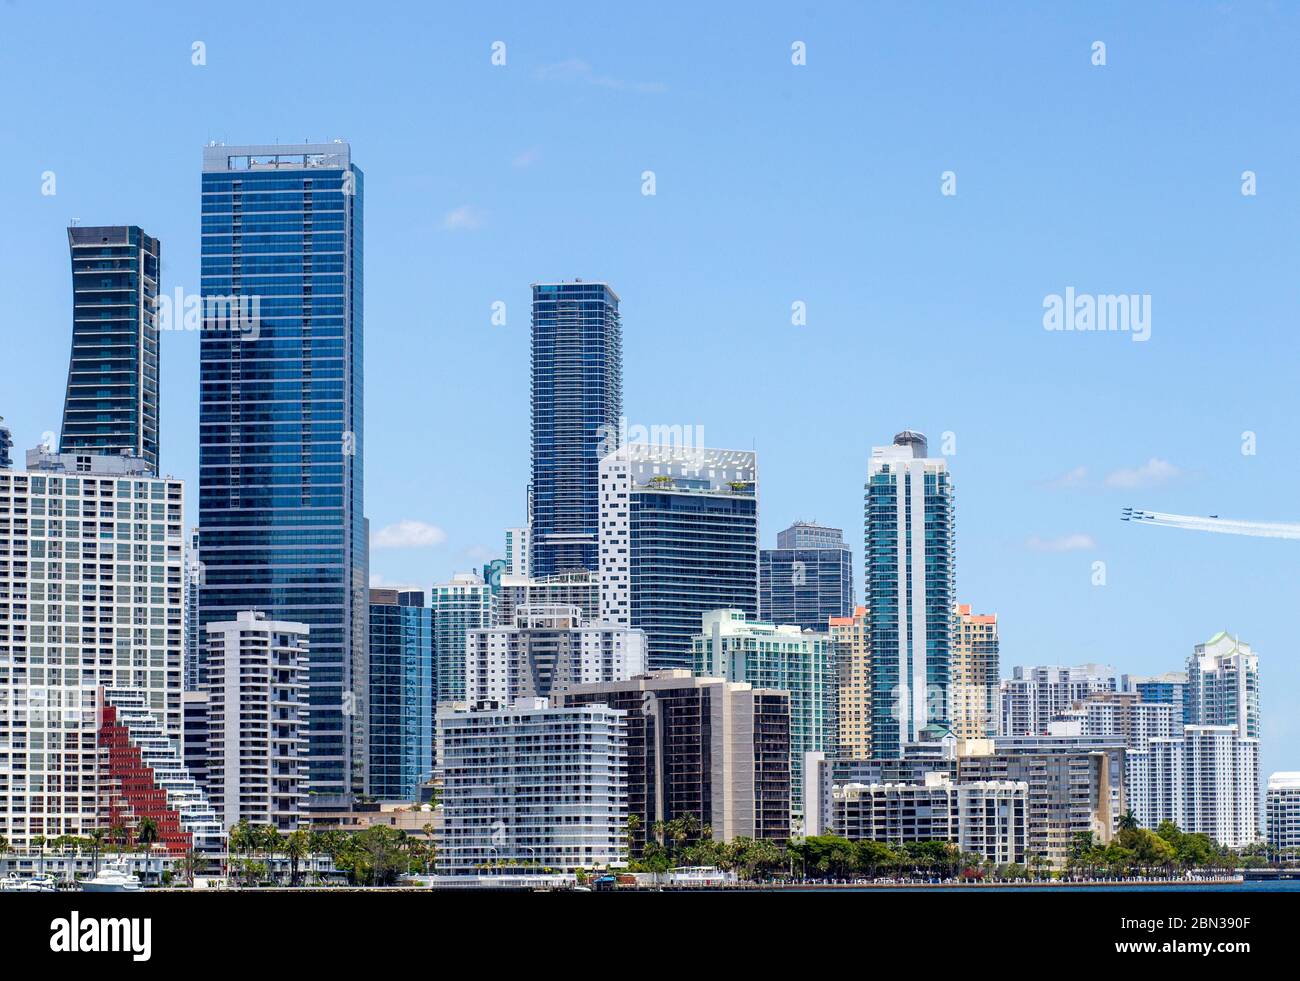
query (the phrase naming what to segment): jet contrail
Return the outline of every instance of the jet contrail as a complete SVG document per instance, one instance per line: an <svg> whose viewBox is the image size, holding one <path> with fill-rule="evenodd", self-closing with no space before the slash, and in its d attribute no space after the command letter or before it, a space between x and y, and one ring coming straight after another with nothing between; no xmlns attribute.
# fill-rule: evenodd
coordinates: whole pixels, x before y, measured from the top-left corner
<svg viewBox="0 0 1300 981"><path fill-rule="evenodd" d="M1215 516L1193 516L1172 514L1128 508L1123 508L1121 520L1188 530L1245 536L1288 539L1300 539L1300 523L1247 521L1231 519L1222 519Z"/></svg>

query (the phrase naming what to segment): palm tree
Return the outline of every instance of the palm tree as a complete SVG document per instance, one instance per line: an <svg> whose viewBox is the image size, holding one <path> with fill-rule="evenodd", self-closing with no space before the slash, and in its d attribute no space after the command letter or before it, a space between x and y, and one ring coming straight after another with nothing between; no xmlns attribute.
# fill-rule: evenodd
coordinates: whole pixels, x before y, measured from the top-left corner
<svg viewBox="0 0 1300 981"><path fill-rule="evenodd" d="M105 829L97 827L91 830L90 837L93 859L93 869L92 876L98 874L100 853L107 833Z"/></svg>
<svg viewBox="0 0 1300 981"><path fill-rule="evenodd" d="M9 852L9 843L6 837L0 834L0 858Z"/></svg>
<svg viewBox="0 0 1300 981"><path fill-rule="evenodd" d="M146 879L151 869L151 861L149 856L155 843L159 840L159 832L156 822L151 817L142 817L139 822L136 831L136 841L146 849ZM158 880L161 881L161 869Z"/></svg>
<svg viewBox="0 0 1300 981"><path fill-rule="evenodd" d="M1133 810L1129 807L1120 818L1118 824L1119 830L1137 830L1139 827L1139 822Z"/></svg>
<svg viewBox="0 0 1300 981"><path fill-rule="evenodd" d="M310 836L308 831L301 828L290 833L285 842L285 850L290 862L290 885L296 887L299 881L299 868L301 860L310 854Z"/></svg>
<svg viewBox="0 0 1300 981"><path fill-rule="evenodd" d="M44 870L44 853L46 842L45 836L41 835L32 836L31 843L38 850L39 860L39 871L43 876Z"/></svg>

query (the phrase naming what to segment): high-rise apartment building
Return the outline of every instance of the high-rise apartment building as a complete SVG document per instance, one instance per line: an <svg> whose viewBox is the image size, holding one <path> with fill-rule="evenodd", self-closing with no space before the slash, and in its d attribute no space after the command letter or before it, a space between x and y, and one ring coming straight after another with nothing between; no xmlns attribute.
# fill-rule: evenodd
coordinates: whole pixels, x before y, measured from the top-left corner
<svg viewBox="0 0 1300 981"><path fill-rule="evenodd" d="M200 624L232 620L239 611L261 610L274 620L305 623L310 627L309 799L313 810L343 809L364 786L368 613L368 557L363 505L363 176L345 142L204 147L202 180L202 268L203 326L200 343L199 524L205 581L200 590Z"/></svg>
<svg viewBox="0 0 1300 981"><path fill-rule="evenodd" d="M850 617L830 618L829 631L837 662L839 695L838 718L838 744L840 756L865 760L872 756L871 673L871 658L869 612L866 607L858 606Z"/></svg>
<svg viewBox="0 0 1300 981"><path fill-rule="evenodd" d="M529 529L526 527L507 528L505 532L505 575L528 578L530 574L530 540Z"/></svg>
<svg viewBox="0 0 1300 981"><path fill-rule="evenodd" d="M633 443L604 458L600 467L600 554L601 620L641 628L647 634L649 665L652 670L690 667L693 637L699 632L702 614L719 609L738 609L751 619L757 618L758 566L758 519L756 454L744 451L680 448Z"/></svg>
<svg viewBox="0 0 1300 981"><path fill-rule="evenodd" d="M159 461L159 420L160 378L158 304L160 273L160 243L137 226L73 226L68 229L73 289L73 324L71 353L59 451L111 455L126 454L144 459L156 475Z"/></svg>
<svg viewBox="0 0 1300 981"><path fill-rule="evenodd" d="M1175 721L1178 726L1185 724L1186 691L1188 676L1186 672L1168 672L1158 675L1149 676L1127 675L1122 676L1122 691L1135 693L1143 703L1168 704L1175 707Z"/></svg>
<svg viewBox="0 0 1300 981"><path fill-rule="evenodd" d="M576 571L535 578L515 575L502 576L497 598L496 623L506 625L513 624L516 609L526 606L542 606L555 605L580 607L584 621L596 621L600 619L600 581L598 573L589 571Z"/></svg>
<svg viewBox="0 0 1300 981"><path fill-rule="evenodd" d="M1238 849L1259 840L1259 739L1240 737L1236 725L1186 725L1177 738L1151 740L1145 753L1137 754L1129 770L1129 783L1136 789L1133 812L1143 826L1153 829L1166 819L1174 822L1186 833L1203 833L1224 847Z"/></svg>
<svg viewBox="0 0 1300 981"><path fill-rule="evenodd" d="M631 833L633 855L639 855L656 822L692 816L720 842L745 837L785 840L790 835L790 697L787 692L757 689L747 684L694 676L687 670L670 670L623 681L574 686L556 697L561 706L604 705L626 712L628 813L638 819Z"/></svg>
<svg viewBox="0 0 1300 981"><path fill-rule="evenodd" d="M532 285L532 464L530 538L531 551L530 574L541 576L568 571L597 569L598 527L601 512L598 496L600 459L618 447L622 409L622 337L618 295L607 284L578 281Z"/></svg>
<svg viewBox="0 0 1300 981"><path fill-rule="evenodd" d="M955 610L953 624L951 672L951 696L952 730L957 737L968 739L985 739L996 734L998 718L999 664L999 642L997 614L972 614L970 605L960 603Z"/></svg>
<svg viewBox="0 0 1300 981"><path fill-rule="evenodd" d="M449 582L433 585L430 595L433 633L434 683L438 702L462 702L466 700L466 674L467 636L469 631L493 625L495 621L496 599L490 585L475 573L456 573Z"/></svg>
<svg viewBox="0 0 1300 981"><path fill-rule="evenodd" d="M802 777L804 754L814 752L836 753L838 733L838 666L834 645L828 633L818 633L791 625L774 625L747 621L740 610L717 610L702 616L702 633L693 640L693 664L696 675L722 678L734 682L746 682L760 689L784 690L790 693L790 749L793 766L791 784L792 817L796 822L802 819L803 804Z"/></svg>
<svg viewBox="0 0 1300 981"><path fill-rule="evenodd" d="M909 431L897 434L891 446L872 448L864 499L865 576L866 604L871 612L873 753L886 756L900 755L903 744L923 738L936 738L950 727L950 708L952 611L955 603L955 556L953 484L944 459L929 457L925 435Z"/></svg>
<svg viewBox="0 0 1300 981"><path fill-rule="evenodd" d="M1003 736L1047 735L1050 723L1072 707L1094 693L1119 691L1121 686L1120 675L1113 667L1090 664L1076 666L1015 666L1011 678L1000 683L1001 715L999 734Z"/></svg>
<svg viewBox="0 0 1300 981"><path fill-rule="evenodd" d="M369 741L368 794L381 800L418 801L421 785L432 779L435 700L432 611L425 605L425 591L370 588L368 713Z"/></svg>
<svg viewBox="0 0 1300 981"><path fill-rule="evenodd" d="M1126 809L1125 782L1125 749L1121 741L1105 738L998 737L989 750L958 757L957 783L1012 781L1029 785L1028 851L1057 867L1065 865L1076 834L1091 832L1104 845L1117 833L1119 819Z"/></svg>
<svg viewBox="0 0 1300 981"><path fill-rule="evenodd" d="M555 605L517 607L512 625L472 629L467 632L466 701L472 705L489 700L506 706L522 699L546 698L575 684L622 681L646 672L645 636L641 630L585 620L579 607Z"/></svg>
<svg viewBox="0 0 1300 981"><path fill-rule="evenodd" d="M802 628L825 632L830 618L849 617L853 609L852 552L844 542L842 530L804 522L797 522L778 534L778 548L760 550L759 619L766 623L798 625Z"/></svg>
<svg viewBox="0 0 1300 981"><path fill-rule="evenodd" d="M178 745L182 731L183 581L183 484L177 480L156 478L144 458L76 453L62 455L36 450L29 452L25 470L0 470L0 729L0 834L15 849L29 849L35 837L84 836L106 824L98 731L98 692L104 688L136 691L167 737Z"/></svg>
<svg viewBox="0 0 1300 981"><path fill-rule="evenodd" d="M0 417L0 468L8 468L12 467L11 451L14 444L11 431L4 423L3 417Z"/></svg>
<svg viewBox="0 0 1300 981"><path fill-rule="evenodd" d="M568 872L620 864L626 861L628 801L626 712L599 704L549 707L543 698L504 707L487 707L473 711L443 706L437 716L438 768L442 784L437 866L442 874L500 874L551 869Z"/></svg>
<svg viewBox="0 0 1300 981"><path fill-rule="evenodd" d="M1300 855L1300 772L1278 772L1271 774L1267 781L1266 800L1267 840L1270 857L1276 860L1293 860Z"/></svg>
<svg viewBox="0 0 1300 981"><path fill-rule="evenodd" d="M256 825L271 825L281 832L294 830L306 820L308 784L307 755L309 629L306 624L271 620L259 612L242 611L231 621L211 621L205 627L208 640L206 691L209 697L207 708L208 763L206 781L209 799L227 829L243 820Z"/></svg>
<svg viewBox="0 0 1300 981"><path fill-rule="evenodd" d="M1187 666L1188 677L1185 695L1185 717L1188 725L1217 726L1236 725L1244 738L1258 738L1260 734L1260 701L1258 657L1247 644L1221 631L1205 643L1196 646Z"/></svg>
<svg viewBox="0 0 1300 981"><path fill-rule="evenodd" d="M193 528L189 534L184 555L184 614L185 634L183 687L188 691L196 691L200 688L204 641L199 625L199 592L203 576L202 564L199 555L199 536L197 528Z"/></svg>

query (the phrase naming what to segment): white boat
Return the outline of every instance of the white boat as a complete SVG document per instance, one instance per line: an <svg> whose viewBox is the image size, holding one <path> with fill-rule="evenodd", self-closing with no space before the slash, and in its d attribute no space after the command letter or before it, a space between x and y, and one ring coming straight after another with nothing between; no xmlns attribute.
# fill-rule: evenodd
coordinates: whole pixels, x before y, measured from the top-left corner
<svg viewBox="0 0 1300 981"><path fill-rule="evenodd" d="M131 892L141 890L139 877L131 872L125 862L111 862L105 864L94 877L81 882L81 889L86 892Z"/></svg>
<svg viewBox="0 0 1300 981"><path fill-rule="evenodd" d="M21 877L15 872L10 872L0 883L0 891L7 892L55 892L57 888L57 883L53 876L46 874L40 874L25 878Z"/></svg>

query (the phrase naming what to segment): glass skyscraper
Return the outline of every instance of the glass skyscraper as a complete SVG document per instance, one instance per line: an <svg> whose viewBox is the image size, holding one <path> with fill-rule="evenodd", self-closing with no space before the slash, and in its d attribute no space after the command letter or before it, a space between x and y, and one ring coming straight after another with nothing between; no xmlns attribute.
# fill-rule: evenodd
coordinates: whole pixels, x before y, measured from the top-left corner
<svg viewBox="0 0 1300 981"><path fill-rule="evenodd" d="M852 553L838 529L798 522L778 535L778 548L760 551L759 618L762 622L783 625L791 624L826 633L830 619L851 616L853 611Z"/></svg>
<svg viewBox="0 0 1300 981"><path fill-rule="evenodd" d="M864 518L866 604L870 611L870 642L872 661L872 753L883 758L901 756L903 744L940 735L951 725L949 700L952 621L955 596L955 555L953 486L943 458L929 458L924 435L906 431L897 435L891 446L873 448L865 491Z"/></svg>
<svg viewBox="0 0 1300 981"><path fill-rule="evenodd" d="M577 570L596 571L599 512L598 486L600 458L618 447L622 406L622 361L619 298L607 284L576 281L571 283L535 284L532 288L532 384L531 576Z"/></svg>
<svg viewBox="0 0 1300 981"><path fill-rule="evenodd" d="M199 622L234 621L239 611L257 610L274 619L309 625L309 811L342 808L364 787L368 609L367 541L363 510L363 174L351 161L350 146L342 143L205 147L202 179L202 290L204 306L200 364L200 546L204 570Z"/></svg>
<svg viewBox="0 0 1300 981"><path fill-rule="evenodd" d="M497 595L484 579L474 573L457 573L449 582L432 586L430 603L433 613L434 640L433 644L435 685L438 702L461 701L466 698L467 631L494 625Z"/></svg>
<svg viewBox="0 0 1300 981"><path fill-rule="evenodd" d="M126 453L143 459L157 473L159 445L159 339L157 313L160 261L160 242L135 226L73 226L68 229L73 285L73 324L71 353L59 451L114 455Z"/></svg>
<svg viewBox="0 0 1300 981"><path fill-rule="evenodd" d="M369 629L369 795L380 799L410 801L418 800L420 785L432 778L433 764L435 686L433 676L432 611L426 607L424 590L371 589Z"/></svg>

